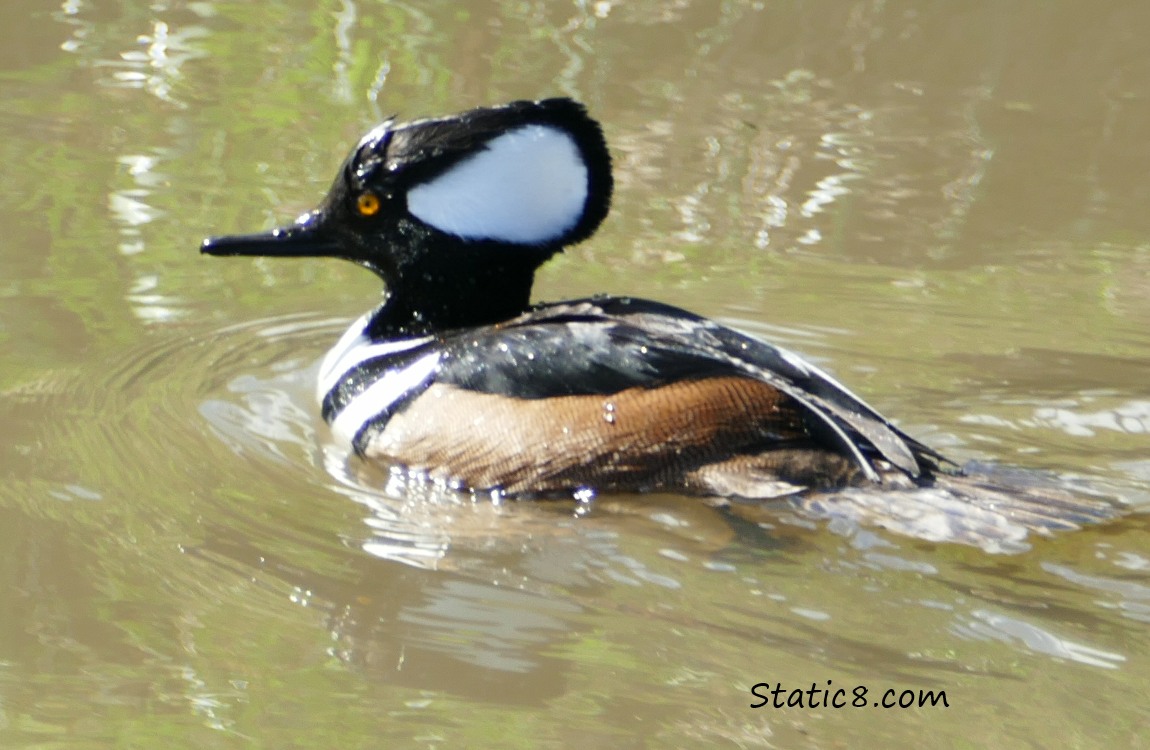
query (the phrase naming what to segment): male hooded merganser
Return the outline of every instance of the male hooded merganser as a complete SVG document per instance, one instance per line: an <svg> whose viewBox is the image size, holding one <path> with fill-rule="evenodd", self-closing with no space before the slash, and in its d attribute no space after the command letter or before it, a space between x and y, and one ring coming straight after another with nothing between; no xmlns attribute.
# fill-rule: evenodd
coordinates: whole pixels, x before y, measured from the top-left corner
<svg viewBox="0 0 1150 750"><path fill-rule="evenodd" d="M888 487L928 486L947 477L942 456L903 432L828 375L790 352L677 308L651 301L606 296L530 306L534 270L555 253L590 236L608 213L612 189L610 157L601 129L580 103L558 98L476 109L452 116L401 123L390 119L366 134L345 161L323 202L292 225L263 234L209 238L201 250L210 255L329 256L355 261L380 275L387 289L383 303L352 325L321 363L317 390L325 420L360 454L455 487L525 496L661 489L716 496L777 497L809 490L865 485Z"/></svg>

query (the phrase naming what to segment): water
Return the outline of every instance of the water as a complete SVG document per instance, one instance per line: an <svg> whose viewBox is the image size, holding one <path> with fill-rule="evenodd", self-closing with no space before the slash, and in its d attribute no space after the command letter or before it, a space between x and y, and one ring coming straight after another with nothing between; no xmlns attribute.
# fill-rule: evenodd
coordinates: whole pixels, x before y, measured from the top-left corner
<svg viewBox="0 0 1150 750"><path fill-rule="evenodd" d="M1150 644L1150 533L1146 521L1150 416L1150 143L1144 131L1150 92L1150 11L1134 1L1082 6L866 3L825 6L679 2L401 4L337 2L107 4L73 0L54 7L16 1L0 11L0 223L0 425L0 745L11 748L440 746L919 747L925 732L945 746L1143 746ZM379 289L371 275L336 261L218 260L197 255L202 236L281 225L313 205L362 131L386 115L439 115L479 104L557 94L578 96L604 122L616 162L617 202L600 234L545 266L536 286L539 300L606 292L657 298L718 318L811 357L915 436L955 457L1055 471L1127 499L1132 513L1106 525L1034 540L1014 554L928 541L838 519L820 522L779 508L751 520L670 494L534 504L452 497L350 460L332 442L311 400L318 361L349 321L375 303ZM946 691L949 708L750 708L756 683L793 689L865 687L871 705L887 690Z"/></svg>

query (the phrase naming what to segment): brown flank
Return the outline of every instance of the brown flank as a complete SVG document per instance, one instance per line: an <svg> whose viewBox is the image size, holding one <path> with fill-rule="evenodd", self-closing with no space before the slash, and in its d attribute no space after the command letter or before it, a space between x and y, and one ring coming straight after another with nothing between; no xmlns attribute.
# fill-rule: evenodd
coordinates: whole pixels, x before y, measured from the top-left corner
<svg viewBox="0 0 1150 750"><path fill-rule="evenodd" d="M637 387L607 396L566 396L543 399L520 399L435 384L389 421L384 430L370 439L363 453L369 457L403 465L436 480L459 483L474 490L500 488L513 495L569 494L574 487L621 491L667 488L700 494L769 497L790 493L804 486L840 486L857 482L862 474L850 459L818 447L806 429L799 404L767 383L740 377L713 377L648 388Z"/></svg>

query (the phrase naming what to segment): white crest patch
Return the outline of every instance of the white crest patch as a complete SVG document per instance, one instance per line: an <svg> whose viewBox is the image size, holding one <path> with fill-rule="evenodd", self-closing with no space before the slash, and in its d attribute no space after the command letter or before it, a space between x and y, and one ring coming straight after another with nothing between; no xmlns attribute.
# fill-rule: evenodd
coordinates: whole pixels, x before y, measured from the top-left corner
<svg viewBox="0 0 1150 750"><path fill-rule="evenodd" d="M402 368L385 372L382 376L362 393L350 401L331 423L332 430L336 437L348 443L352 441L365 423L400 400L413 388L417 387L432 375L439 363L440 352L434 351L419 358Z"/></svg>
<svg viewBox="0 0 1150 750"><path fill-rule="evenodd" d="M442 231L470 240L484 239L525 244L542 244L556 239L576 225L584 212L589 186L588 169L572 136L557 127L534 124L522 127L492 139L485 148L434 179L410 189L407 197L408 209L418 219Z"/></svg>

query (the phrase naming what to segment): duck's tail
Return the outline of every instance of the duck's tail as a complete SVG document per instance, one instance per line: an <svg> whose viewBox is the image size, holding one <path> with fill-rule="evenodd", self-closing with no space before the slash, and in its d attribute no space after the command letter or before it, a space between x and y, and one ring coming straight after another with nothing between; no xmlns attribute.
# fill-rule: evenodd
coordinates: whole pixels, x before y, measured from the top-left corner
<svg viewBox="0 0 1150 750"><path fill-rule="evenodd" d="M904 474L898 474L888 487L855 487L833 492L819 492L793 496L790 501L807 512L841 522L873 525L926 540L965 543L1000 553L1027 549L1026 538L1032 533L1046 535L1112 519L1120 513L1120 505L1085 484L1046 473L972 463L953 473L939 472L908 485Z"/></svg>

